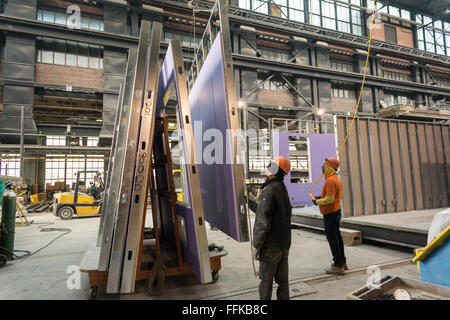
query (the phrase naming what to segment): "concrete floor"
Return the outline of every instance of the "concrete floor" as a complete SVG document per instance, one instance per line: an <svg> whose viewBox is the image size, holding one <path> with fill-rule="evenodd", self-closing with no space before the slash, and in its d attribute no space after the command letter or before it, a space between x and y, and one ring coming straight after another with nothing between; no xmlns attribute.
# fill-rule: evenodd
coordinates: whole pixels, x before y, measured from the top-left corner
<svg viewBox="0 0 450 320"><path fill-rule="evenodd" d="M68 289L66 283L69 277L68 268L78 266L87 248L96 241L100 217L80 218L64 221L47 213L30 217L35 222L30 226L16 229L15 248L33 251L43 246L60 234L60 232L41 232L39 228L46 223L55 223L44 227L70 228L72 232L57 240L48 247L35 255L24 259L10 262L0 269L0 299L86 299L89 288L89 281L86 273L81 273L79 289ZM292 229L292 247L290 253L290 272L291 296L295 299L345 299L347 293L366 285L367 278L366 267L372 265L382 265L406 260L412 258L412 250L404 251L364 244L353 247L346 247L346 254L351 273L340 277L325 277L324 272L331 264L331 253L324 235L319 232L302 229ZM208 230L208 241L224 246L229 254L222 259L222 268L219 279L216 283L201 285L194 276L167 278L165 291L161 296L155 297L149 296L143 282L137 282L135 294L123 295L119 299L258 299L257 288L259 281L254 275L250 254L250 243L238 243L221 232ZM384 266L381 274L400 275L418 279L419 273L414 263L403 262L403 265ZM99 298L118 298L104 295L100 288Z"/></svg>

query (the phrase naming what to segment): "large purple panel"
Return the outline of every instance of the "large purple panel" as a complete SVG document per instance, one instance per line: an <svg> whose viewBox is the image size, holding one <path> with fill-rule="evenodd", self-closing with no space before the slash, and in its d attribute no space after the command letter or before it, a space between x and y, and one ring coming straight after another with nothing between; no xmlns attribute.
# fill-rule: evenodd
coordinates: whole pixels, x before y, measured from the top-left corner
<svg viewBox="0 0 450 320"><path fill-rule="evenodd" d="M240 235L238 218L239 206L233 179L233 164L227 163L227 159L230 155L230 141L226 140L227 129L229 129L226 87L223 63L222 38L219 34L215 40L189 95L189 100L194 127L195 145L195 154L198 162L200 158L203 162L198 165L205 219L210 223L234 239L240 241L246 241ZM216 138L222 141L222 149L209 153L206 149L212 142L216 142ZM210 131L213 137L210 141L203 141L202 135ZM207 161L206 155L215 155L220 154L213 163Z"/></svg>
<svg viewBox="0 0 450 320"><path fill-rule="evenodd" d="M203 282L200 252L200 248L192 202L192 196L189 197L190 205L189 207L180 204L176 204L177 215L183 217L184 221L186 236L186 241L181 241L183 257L189 265L196 276ZM173 53L170 45L162 65L159 80L157 109L156 112L157 116L165 116L165 112L163 104L163 98L173 81L174 86L178 85L174 78L175 66ZM164 238L173 240L173 230L174 230L172 213L169 201L161 197L161 201L163 206L161 223L164 227ZM155 141L155 151L163 153L163 148L162 144ZM177 94L178 108L180 108L181 102L176 89ZM167 179L165 173L159 174L162 180ZM192 187L188 178L188 189ZM189 169L186 163L185 168L186 173ZM191 195L193 191L189 190ZM179 114L182 111L178 110Z"/></svg>
<svg viewBox="0 0 450 320"><path fill-rule="evenodd" d="M301 136L309 138L309 150L311 169L311 173L312 183L292 183L290 173L285 178L285 184L288 190L292 205L306 205L311 206L313 204L308 194L309 189L314 182L321 176L322 172L321 168L325 158L336 156L336 144L335 135L331 134L308 134L296 133L278 132L276 131L272 133L272 147L274 151L274 157L279 156L284 156L289 158L289 136ZM321 193L322 183L318 182L312 190L313 195L320 195Z"/></svg>

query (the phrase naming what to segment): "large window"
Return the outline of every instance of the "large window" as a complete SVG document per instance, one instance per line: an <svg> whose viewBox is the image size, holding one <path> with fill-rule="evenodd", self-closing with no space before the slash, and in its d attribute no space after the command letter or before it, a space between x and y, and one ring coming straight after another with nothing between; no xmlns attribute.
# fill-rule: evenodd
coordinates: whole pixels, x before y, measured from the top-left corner
<svg viewBox="0 0 450 320"><path fill-rule="evenodd" d="M269 49L265 49L259 48L259 52L261 53L263 58L271 60L280 61L285 61L285 62L289 61L289 60L291 56L290 54L285 52Z"/></svg>
<svg viewBox="0 0 450 320"><path fill-rule="evenodd" d="M376 5L376 10L382 12L380 13L385 13L391 15L401 18L406 19L410 19L410 12L407 10L401 9L397 7L390 5L385 5L377 0ZM368 0L367 2L367 6L369 10L372 10L372 6L373 2L372 0Z"/></svg>
<svg viewBox="0 0 450 320"><path fill-rule="evenodd" d="M0 175L19 177L20 175L20 155L18 154L0 154Z"/></svg>
<svg viewBox="0 0 450 320"><path fill-rule="evenodd" d="M103 69L103 48L102 46L72 41L55 39L54 38L42 37L36 37L36 62L61 65L97 69Z"/></svg>
<svg viewBox="0 0 450 320"><path fill-rule="evenodd" d="M261 13L267 14L278 15L282 18L288 19L300 22L305 22L304 7L303 0L239 0L239 7ZM268 4L271 3L271 6Z"/></svg>
<svg viewBox="0 0 450 320"><path fill-rule="evenodd" d="M386 70L383 70L383 77L386 78L398 80L409 81L411 81L411 76L405 73L398 72Z"/></svg>
<svg viewBox="0 0 450 320"><path fill-rule="evenodd" d="M167 30L165 31L164 32L164 40L165 42L169 42L171 40L179 40L183 46L190 46L195 47L199 44L201 36L197 35L196 34L195 40L192 34L184 33L180 33L179 31Z"/></svg>
<svg viewBox="0 0 450 320"><path fill-rule="evenodd" d="M331 61L331 69L338 70L346 72L353 72L353 63L344 61L332 60Z"/></svg>
<svg viewBox="0 0 450 320"><path fill-rule="evenodd" d="M360 35L362 34L362 22L361 13L359 9L341 3L337 3L331 0L312 0L309 2L310 16L310 23L319 26L344 32ZM348 2L357 5L361 5L361 0L343 0L343 2Z"/></svg>
<svg viewBox="0 0 450 320"><path fill-rule="evenodd" d="M47 136L46 139L46 145L49 146L66 146L66 137L64 136Z"/></svg>
<svg viewBox="0 0 450 320"><path fill-rule="evenodd" d="M444 55L450 56L450 23L444 22L440 20L433 21L431 18L420 14L416 14L416 20L421 23L425 24L427 26L418 26L417 30L418 48L426 51ZM447 31L447 33L437 30L428 27L433 27L445 30Z"/></svg>
<svg viewBox="0 0 450 320"><path fill-rule="evenodd" d="M45 163L45 183L53 184L57 181L65 181L71 188L75 182L76 184L76 175L78 171L85 171L83 170L104 172L104 155L68 155L48 154ZM93 181L95 173L88 173L80 175L80 181L85 182L80 185L86 187L90 181Z"/></svg>
<svg viewBox="0 0 450 320"><path fill-rule="evenodd" d="M69 20L66 12L61 10L45 8L41 8L37 10L37 15L36 20L53 23L64 25L67 25ZM87 15L81 12L80 23L81 28L93 30L104 31L104 23L101 17L95 17Z"/></svg>
<svg viewBox="0 0 450 320"><path fill-rule="evenodd" d="M332 97L337 98L349 99L355 97L353 84L347 82L341 81L331 81L331 85Z"/></svg>
<svg viewBox="0 0 450 320"><path fill-rule="evenodd" d="M412 104L413 101L409 99L406 95L406 94L395 92L385 92L384 95L384 99L383 99L387 106L402 105L407 105Z"/></svg>
<svg viewBox="0 0 450 320"><path fill-rule="evenodd" d="M270 75L266 73L260 73L262 74L258 74L257 85L260 85L259 88L260 89L278 91L287 91L287 88L276 81L269 80L264 82L264 80Z"/></svg>

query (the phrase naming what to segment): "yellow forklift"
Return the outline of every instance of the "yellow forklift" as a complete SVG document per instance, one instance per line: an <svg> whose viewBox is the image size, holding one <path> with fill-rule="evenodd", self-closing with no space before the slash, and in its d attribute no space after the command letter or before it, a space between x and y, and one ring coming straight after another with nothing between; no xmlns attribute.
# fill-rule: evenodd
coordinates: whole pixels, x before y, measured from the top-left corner
<svg viewBox="0 0 450 320"><path fill-rule="evenodd" d="M103 201L102 193L97 190L104 191L104 184L99 171L78 171L75 186L75 191L59 193L55 194L53 198L53 214L64 220L70 220L75 214L78 216L84 216L101 215L101 208ZM80 192L80 174L95 173L94 180L99 181L99 188L90 188L89 193L88 194ZM99 196L99 200L95 198Z"/></svg>

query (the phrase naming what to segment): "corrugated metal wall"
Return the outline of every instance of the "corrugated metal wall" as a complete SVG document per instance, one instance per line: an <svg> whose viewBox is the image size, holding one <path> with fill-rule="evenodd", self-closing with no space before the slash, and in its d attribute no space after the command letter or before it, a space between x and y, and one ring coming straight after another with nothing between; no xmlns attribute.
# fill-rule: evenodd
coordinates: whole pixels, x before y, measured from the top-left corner
<svg viewBox="0 0 450 320"><path fill-rule="evenodd" d="M340 154L341 168L341 175L343 186L343 216L345 217L437 208L449 206L450 138L449 125L421 122L366 118L357 118L350 133L347 144ZM339 146L343 142L351 124L352 117L337 117L338 140Z"/></svg>

